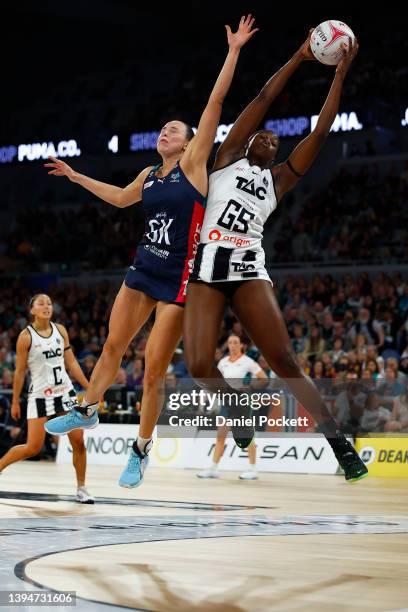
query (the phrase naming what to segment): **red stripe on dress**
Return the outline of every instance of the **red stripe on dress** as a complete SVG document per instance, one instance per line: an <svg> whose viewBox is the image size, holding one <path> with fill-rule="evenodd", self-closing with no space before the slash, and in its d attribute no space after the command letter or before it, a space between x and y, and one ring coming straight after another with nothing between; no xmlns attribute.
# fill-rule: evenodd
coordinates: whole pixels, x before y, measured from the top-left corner
<svg viewBox="0 0 408 612"><path fill-rule="evenodd" d="M204 206L195 200L189 232L187 254L184 265L183 273L181 279L181 283L178 295L175 301L179 303L185 303L186 289L189 276L193 268L194 259L196 254L200 239L200 235L205 211Z"/></svg>

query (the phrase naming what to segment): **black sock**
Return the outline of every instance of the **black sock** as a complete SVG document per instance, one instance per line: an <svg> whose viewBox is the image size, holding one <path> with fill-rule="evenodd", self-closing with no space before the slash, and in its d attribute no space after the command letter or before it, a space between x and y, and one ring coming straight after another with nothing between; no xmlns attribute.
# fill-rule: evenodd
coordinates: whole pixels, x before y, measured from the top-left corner
<svg viewBox="0 0 408 612"><path fill-rule="evenodd" d="M319 432L324 434L329 443L333 439L337 439L338 430L336 423L332 417L330 417L325 420L319 423L317 429Z"/></svg>

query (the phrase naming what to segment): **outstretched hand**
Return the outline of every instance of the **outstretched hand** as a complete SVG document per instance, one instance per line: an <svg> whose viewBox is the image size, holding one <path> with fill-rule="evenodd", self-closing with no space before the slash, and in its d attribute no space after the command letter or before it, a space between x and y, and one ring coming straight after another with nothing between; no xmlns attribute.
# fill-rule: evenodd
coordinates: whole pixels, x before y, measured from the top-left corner
<svg viewBox="0 0 408 612"><path fill-rule="evenodd" d="M348 48L346 44L342 45L343 56L337 66L336 70L336 74L341 74L343 77L347 73L353 60L358 52L359 46L357 39L353 40L350 36L349 41Z"/></svg>
<svg viewBox="0 0 408 612"><path fill-rule="evenodd" d="M225 26L227 33L228 44L231 49L239 49L249 41L252 37L260 28L253 28L255 20L250 13L248 16L242 16L237 30L234 34L229 25Z"/></svg>
<svg viewBox="0 0 408 612"><path fill-rule="evenodd" d="M48 174L58 176L67 176L72 182L74 179L75 173L73 169L69 165L62 161L54 157L50 156L48 159L52 162L44 164L44 167L52 168L52 170L48 171Z"/></svg>
<svg viewBox="0 0 408 612"><path fill-rule="evenodd" d="M309 31L308 37L299 49L299 53L301 54L303 60L315 60L317 61L311 50L310 43L311 35L315 28L311 28Z"/></svg>

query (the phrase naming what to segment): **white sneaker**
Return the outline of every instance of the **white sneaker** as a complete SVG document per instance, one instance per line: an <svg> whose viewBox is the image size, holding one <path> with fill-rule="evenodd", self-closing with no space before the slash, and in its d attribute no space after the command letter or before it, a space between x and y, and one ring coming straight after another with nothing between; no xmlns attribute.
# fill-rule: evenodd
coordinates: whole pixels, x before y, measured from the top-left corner
<svg viewBox="0 0 408 612"><path fill-rule="evenodd" d="M94 498L89 492L85 486L82 486L77 489L77 492L76 501L83 504L94 504L95 500Z"/></svg>
<svg viewBox="0 0 408 612"><path fill-rule="evenodd" d="M208 479L210 478L215 479L219 478L219 473L217 470L211 469L207 469L196 474L198 478L204 478Z"/></svg>
<svg viewBox="0 0 408 612"><path fill-rule="evenodd" d="M239 475L239 479L246 480L253 480L258 479L258 476L256 471L254 470L249 470L245 471Z"/></svg>

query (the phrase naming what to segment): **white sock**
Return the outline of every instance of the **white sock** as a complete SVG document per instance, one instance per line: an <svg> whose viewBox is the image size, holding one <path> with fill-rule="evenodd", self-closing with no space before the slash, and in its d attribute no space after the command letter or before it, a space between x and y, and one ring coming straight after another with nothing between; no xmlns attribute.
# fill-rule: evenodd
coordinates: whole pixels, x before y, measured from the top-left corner
<svg viewBox="0 0 408 612"><path fill-rule="evenodd" d="M138 436L137 441L137 445L141 453L146 453L146 448L148 453L150 449L151 448L147 449L147 446L151 440L151 438L145 438L147 439Z"/></svg>
<svg viewBox="0 0 408 612"><path fill-rule="evenodd" d="M99 401L98 401L94 403L89 403L84 398L80 404L81 408L88 408L92 411L91 414L87 415L88 416L92 416L98 409L99 405Z"/></svg>
<svg viewBox="0 0 408 612"><path fill-rule="evenodd" d="M213 462L210 469L213 471L217 471L218 469L218 463Z"/></svg>
<svg viewBox="0 0 408 612"><path fill-rule="evenodd" d="M249 471L252 472L256 472L257 470L256 464L250 464L249 467Z"/></svg>

